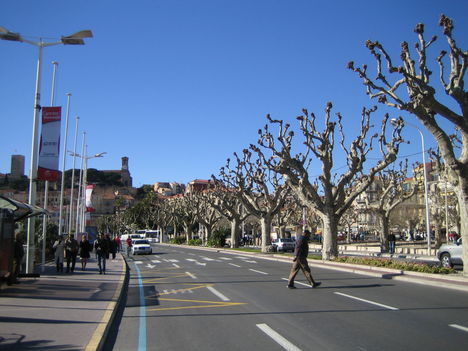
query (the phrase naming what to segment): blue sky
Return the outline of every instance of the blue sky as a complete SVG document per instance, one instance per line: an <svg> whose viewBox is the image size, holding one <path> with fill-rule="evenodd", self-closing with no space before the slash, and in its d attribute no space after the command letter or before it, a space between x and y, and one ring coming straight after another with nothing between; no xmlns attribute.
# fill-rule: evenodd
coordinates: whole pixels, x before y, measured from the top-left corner
<svg viewBox="0 0 468 351"><path fill-rule="evenodd" d="M367 39L380 40L397 59L401 41L416 42L413 27L420 22L425 23L427 36L438 34L439 42L431 52L430 60L437 56L445 41L437 21L442 12L455 20L455 38L465 51L468 46L468 2L463 0L366 1L222 0L138 0L134 1L98 0L64 1L15 1L1 2L0 25L33 40L42 37L49 41L82 29L91 29L95 35L82 46L57 46L44 48L41 105L49 106L53 61L59 61L55 103L66 108L66 93L72 93L68 148L72 150L76 116L80 116L79 143L84 130L87 134L88 155L107 151L106 157L89 160L89 167L100 169L120 169L122 156L127 156L135 187L160 181L188 182L196 178L206 179L217 173L234 151L240 151L257 140L257 130L266 123L265 115L269 113L275 118L294 121L304 107L322 117L327 100L334 103L334 112L342 112L349 137L356 133L362 107L376 104L366 96L361 82L354 73L345 68L350 59L358 64L374 62L364 45ZM29 169L30 159L37 48L23 43L0 41L0 172L9 173L12 153L26 155L26 174ZM402 149L402 155L416 154L410 162L420 161L419 135L408 127L404 137L413 142ZM382 107L373 117L377 126L386 110ZM433 144L432 137L425 132L428 145ZM395 110L389 110L393 118L399 116ZM67 169L71 167L71 158L67 158ZM409 122L418 123L413 117L408 117Z"/></svg>

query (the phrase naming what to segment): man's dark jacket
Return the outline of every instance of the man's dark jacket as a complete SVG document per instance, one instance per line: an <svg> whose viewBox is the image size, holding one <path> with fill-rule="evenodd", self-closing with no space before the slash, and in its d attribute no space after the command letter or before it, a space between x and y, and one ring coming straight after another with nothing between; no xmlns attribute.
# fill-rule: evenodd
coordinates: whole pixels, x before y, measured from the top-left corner
<svg viewBox="0 0 468 351"><path fill-rule="evenodd" d="M307 236L301 235L296 242L295 247L295 252L294 252L296 257L307 257L309 251L308 238L305 237Z"/></svg>

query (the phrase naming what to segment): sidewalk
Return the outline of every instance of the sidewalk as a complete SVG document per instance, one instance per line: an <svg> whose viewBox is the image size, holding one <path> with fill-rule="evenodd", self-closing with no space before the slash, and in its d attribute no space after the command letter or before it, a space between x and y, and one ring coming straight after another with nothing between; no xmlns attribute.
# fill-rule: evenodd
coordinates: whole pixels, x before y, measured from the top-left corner
<svg viewBox="0 0 468 351"><path fill-rule="evenodd" d="M45 272L41 273L39 278L20 278L20 284L5 287L0 293L0 350L53 350L98 350L102 347L101 341L105 339L124 286L126 275L126 264L121 254L117 254L116 259L107 260L106 274L99 274L96 258L92 257L88 263L86 271L81 271L81 264L78 258L74 274L58 273L52 264L46 265Z"/></svg>

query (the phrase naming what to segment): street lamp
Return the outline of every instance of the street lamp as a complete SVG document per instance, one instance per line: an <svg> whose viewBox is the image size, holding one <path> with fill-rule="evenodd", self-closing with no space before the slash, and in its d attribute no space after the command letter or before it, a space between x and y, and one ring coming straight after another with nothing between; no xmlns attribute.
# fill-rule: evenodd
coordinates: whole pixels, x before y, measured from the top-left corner
<svg viewBox="0 0 468 351"><path fill-rule="evenodd" d="M68 36L62 36L60 41L52 42L44 42L41 37L39 41L32 41L24 38L18 33L12 32L5 28L0 26L0 40L23 42L38 47L38 55L36 79L33 125L31 155L29 197L28 201L30 205L35 205L36 201L36 197L38 157L37 146L38 148L38 124L40 109L40 95L43 48L60 44L69 45L84 45L84 38L90 38L94 36L90 30L84 30ZM35 224L35 220L32 216L28 221L27 249L26 256L26 273L32 273L34 262L34 252L35 246L34 242Z"/></svg>
<svg viewBox="0 0 468 351"><path fill-rule="evenodd" d="M86 156L86 152L87 144L84 149L83 156L74 152L69 152L71 156L76 157L80 157L82 160L82 170L84 170L84 174L82 178L82 184L80 183L81 192L81 196L79 190L77 209L77 219L75 232L78 234L78 232L82 232L84 229L84 218L85 198L85 194L87 182L87 160L94 158L102 157L108 152L103 152L95 154L91 156ZM81 211L81 221L79 221L80 213ZM80 210L80 202L82 208ZM80 201L80 197L81 197L81 201Z"/></svg>
<svg viewBox="0 0 468 351"><path fill-rule="evenodd" d="M425 147L424 136L419 127L402 119L397 119L393 118L390 122L394 125L397 125L401 123L404 125L406 124L411 126L417 129L421 137L422 151L422 156L424 172L424 189L425 201L426 223L427 245L427 252L430 256L431 242L430 217L430 213L428 197L428 178L426 161L425 156Z"/></svg>

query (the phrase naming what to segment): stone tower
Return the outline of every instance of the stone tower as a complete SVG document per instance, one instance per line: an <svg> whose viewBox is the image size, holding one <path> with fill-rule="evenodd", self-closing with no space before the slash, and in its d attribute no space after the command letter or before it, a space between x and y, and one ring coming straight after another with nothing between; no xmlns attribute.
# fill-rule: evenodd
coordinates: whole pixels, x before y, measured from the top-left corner
<svg viewBox="0 0 468 351"><path fill-rule="evenodd" d="M132 185L132 178L130 174L129 169L128 163L129 159L128 157L122 157L122 158L121 179L124 186L128 186L131 187Z"/></svg>
<svg viewBox="0 0 468 351"><path fill-rule="evenodd" d="M21 155L12 155L11 158L11 165L10 178L13 179L20 179L24 174L25 160L25 156Z"/></svg>

